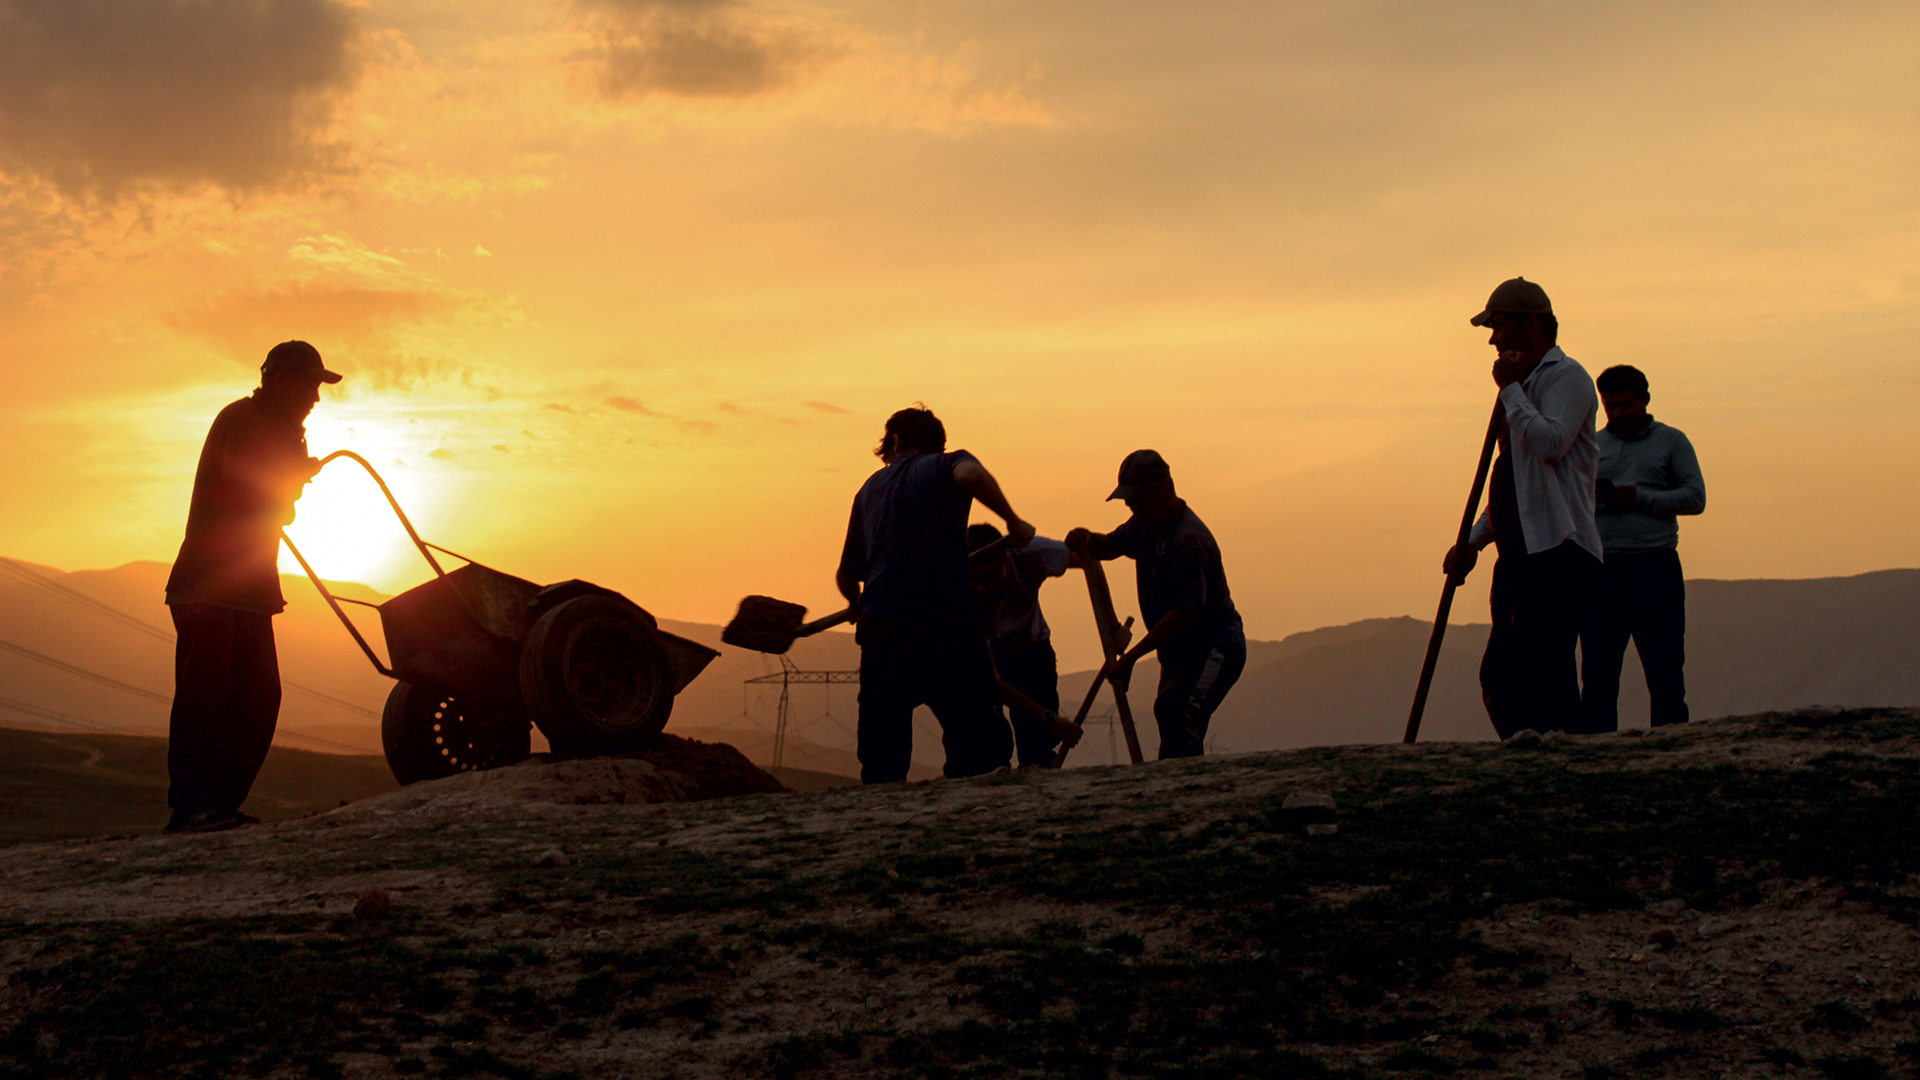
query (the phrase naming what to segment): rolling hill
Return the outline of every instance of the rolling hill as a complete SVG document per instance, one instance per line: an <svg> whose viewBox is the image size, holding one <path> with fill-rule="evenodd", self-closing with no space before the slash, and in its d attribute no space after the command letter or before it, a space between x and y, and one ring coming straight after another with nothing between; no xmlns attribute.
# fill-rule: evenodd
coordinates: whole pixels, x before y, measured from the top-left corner
<svg viewBox="0 0 1920 1080"><path fill-rule="evenodd" d="M1920 705L1920 570L1902 569L1839 578L1689 582L1690 695L1696 717L1749 713L1811 704ZM0 641L146 692L145 697L0 648L0 721L14 726L164 735L171 678L168 616L160 598L166 565L134 562L112 570L66 573L40 566L0 575ZM1217 752L1398 740L1429 628L1421 619L1376 618L1252 643L1247 671L1217 717L1210 745ZM288 610L277 622L286 693L281 742L306 749L379 753L377 713L391 683L374 672L305 581L288 578ZM721 656L679 698L669 730L692 738L733 743L757 763L771 763L778 685L746 685L746 679L779 674L780 659L720 645L718 626L662 620L664 628L721 649ZM795 685L784 766L842 776L858 774L852 752L857 686ZM1489 627L1468 622L1450 627L1422 732L1426 740L1491 739L1478 698L1477 663ZM797 642L789 657L800 670L857 670L859 654L850 633L830 632ZM1157 747L1149 708L1157 673L1150 661L1141 665L1130 696L1148 757ZM1092 764L1125 758L1112 728L1096 724L1072 763ZM1629 654L1622 713L1626 726L1644 726L1647 706L1636 659ZM934 775L941 763L937 728L922 710L915 776ZM142 631L41 583L47 582L150 624ZM1063 674L1062 700L1077 704L1092 674ZM377 602L382 597L360 586L342 585L344 593ZM1048 602L1060 605L1075 582L1051 587ZM1104 692L1095 718L1112 711Z"/></svg>

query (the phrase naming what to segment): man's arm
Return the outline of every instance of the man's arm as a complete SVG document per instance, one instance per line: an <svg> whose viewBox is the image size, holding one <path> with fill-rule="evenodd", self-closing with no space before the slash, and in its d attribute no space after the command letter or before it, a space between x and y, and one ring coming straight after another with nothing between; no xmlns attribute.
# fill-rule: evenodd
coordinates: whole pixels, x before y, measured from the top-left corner
<svg viewBox="0 0 1920 1080"><path fill-rule="evenodd" d="M1040 705L1011 684L996 676L1002 703L1044 723L1049 723L1052 733L1062 741L1063 745L1070 748L1079 742L1084 729L1071 719Z"/></svg>
<svg viewBox="0 0 1920 1080"><path fill-rule="evenodd" d="M1674 444L1669 451L1669 465L1678 483L1676 487L1665 490L1654 490L1644 486L1636 487L1633 508L1651 516L1665 517L1700 514L1704 511L1706 500L1704 480L1696 454L1689 440L1680 432L1672 431Z"/></svg>
<svg viewBox="0 0 1920 1080"><path fill-rule="evenodd" d="M1064 540L1070 551L1081 560L1074 565L1084 565L1087 560L1108 561L1122 557L1125 553L1113 534L1096 533L1084 528L1076 528L1069 531Z"/></svg>
<svg viewBox="0 0 1920 1080"><path fill-rule="evenodd" d="M1037 530L1014 512L995 479L978 460L968 455L956 462L952 477L965 491L1002 519L1006 526L1007 546L1011 548L1025 547L1034 537Z"/></svg>
<svg viewBox="0 0 1920 1080"><path fill-rule="evenodd" d="M1443 558L1443 571L1459 582L1463 582L1477 563L1478 553L1494 540L1490 508L1483 511L1480 517L1471 528L1466 544L1450 548Z"/></svg>
<svg viewBox="0 0 1920 1080"><path fill-rule="evenodd" d="M866 559L864 530L857 499L850 518L840 563L835 573L836 585L853 613L853 621L857 622L861 613L860 600L860 586L863 578Z"/></svg>
<svg viewBox="0 0 1920 1080"><path fill-rule="evenodd" d="M1597 396L1590 379L1568 360L1565 367L1550 369L1540 390L1542 400L1537 408L1519 382L1508 383L1499 393L1506 408L1512 446L1539 460L1554 464L1566 455L1592 421L1597 408Z"/></svg>
<svg viewBox="0 0 1920 1080"><path fill-rule="evenodd" d="M1192 626L1199 616L1202 609L1201 604L1171 609L1159 619L1138 642L1118 659L1109 675L1109 680L1119 691L1125 691L1129 685L1133 668L1147 653L1158 649L1161 644Z"/></svg>

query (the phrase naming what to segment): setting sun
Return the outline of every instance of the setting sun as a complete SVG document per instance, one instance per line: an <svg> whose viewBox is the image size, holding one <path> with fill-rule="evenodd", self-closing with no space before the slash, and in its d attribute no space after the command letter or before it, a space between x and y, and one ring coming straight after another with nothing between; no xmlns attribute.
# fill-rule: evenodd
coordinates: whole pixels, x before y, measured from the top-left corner
<svg viewBox="0 0 1920 1080"><path fill-rule="evenodd" d="M286 531L317 573L327 580L360 582L396 592L432 574L371 476L355 461L342 457L329 463L312 481L297 504L297 519ZM405 451L408 439L383 430L380 420L324 418L317 415L309 423L309 449L319 459L338 449L353 449L369 459L417 530L434 520L439 500L432 499L415 473L398 454ZM281 572L298 575L304 572L283 545L280 556Z"/></svg>

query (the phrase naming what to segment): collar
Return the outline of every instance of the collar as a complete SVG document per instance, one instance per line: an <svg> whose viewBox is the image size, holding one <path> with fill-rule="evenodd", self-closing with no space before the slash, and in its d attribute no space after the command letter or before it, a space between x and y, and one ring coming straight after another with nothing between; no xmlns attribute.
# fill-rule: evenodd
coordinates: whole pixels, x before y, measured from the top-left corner
<svg viewBox="0 0 1920 1080"><path fill-rule="evenodd" d="M1605 429L1617 439L1623 442L1633 442L1640 441L1648 437L1660 423L1649 414L1647 427L1639 433L1629 436L1613 431L1610 424Z"/></svg>
<svg viewBox="0 0 1920 1080"><path fill-rule="evenodd" d="M1551 347L1543 356L1539 363L1521 380L1523 384L1530 385L1539 374L1549 366L1567 358L1566 354L1556 345Z"/></svg>

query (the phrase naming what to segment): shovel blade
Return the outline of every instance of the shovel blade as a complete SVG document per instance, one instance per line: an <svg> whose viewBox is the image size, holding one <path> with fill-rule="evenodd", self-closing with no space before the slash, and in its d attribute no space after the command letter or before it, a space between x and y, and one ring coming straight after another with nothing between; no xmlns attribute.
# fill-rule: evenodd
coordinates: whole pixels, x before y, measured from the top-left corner
<svg viewBox="0 0 1920 1080"><path fill-rule="evenodd" d="M806 613L806 607L769 597L756 595L745 597L741 602L736 616L722 631L721 640L728 645L773 654L784 654L792 646Z"/></svg>

